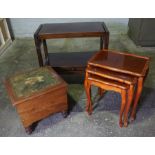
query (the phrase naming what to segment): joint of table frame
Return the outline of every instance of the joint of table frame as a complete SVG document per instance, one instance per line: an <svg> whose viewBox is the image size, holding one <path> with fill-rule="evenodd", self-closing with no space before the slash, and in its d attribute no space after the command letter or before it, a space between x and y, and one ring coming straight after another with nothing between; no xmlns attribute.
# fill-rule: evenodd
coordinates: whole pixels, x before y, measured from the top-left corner
<svg viewBox="0 0 155 155"><path fill-rule="evenodd" d="M39 32L43 25L42 23L35 32L34 34L34 38L35 38L39 39L39 35L38 37Z"/></svg>
<svg viewBox="0 0 155 155"><path fill-rule="evenodd" d="M105 32L109 34L109 31L105 23L103 22L102 21L102 25L105 31Z"/></svg>

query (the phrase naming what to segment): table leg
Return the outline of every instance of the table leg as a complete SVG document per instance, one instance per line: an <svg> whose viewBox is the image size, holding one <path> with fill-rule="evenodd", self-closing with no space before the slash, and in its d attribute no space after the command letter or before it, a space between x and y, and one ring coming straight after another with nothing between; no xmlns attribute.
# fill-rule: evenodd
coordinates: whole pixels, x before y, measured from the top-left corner
<svg viewBox="0 0 155 155"><path fill-rule="evenodd" d="M109 43L109 33L106 33L104 40L104 49L108 49Z"/></svg>
<svg viewBox="0 0 155 155"><path fill-rule="evenodd" d="M104 49L108 49L109 41L109 33L108 33L103 37L102 35L100 38L100 50L103 50L103 45L104 43ZM102 96L104 92L105 91L100 88L98 88L98 93L101 97ZM106 41L103 43L104 39Z"/></svg>
<svg viewBox="0 0 155 155"><path fill-rule="evenodd" d="M104 93L106 91L100 88L98 88L98 92L99 96L102 96Z"/></svg>
<svg viewBox="0 0 155 155"><path fill-rule="evenodd" d="M143 85L143 77L139 77L141 78L138 78L137 87L136 94L133 106L131 114L131 121L135 120L136 114L136 110L140 96L142 91Z"/></svg>
<svg viewBox="0 0 155 155"><path fill-rule="evenodd" d="M134 86L132 85L130 85L128 92L128 100L125 108L124 115L124 127L127 127L128 125L128 116L131 105L133 97L134 91Z"/></svg>
<svg viewBox="0 0 155 155"><path fill-rule="evenodd" d="M49 65L49 63L48 50L46 40L44 38L43 43L44 50L45 58L45 64L48 65Z"/></svg>
<svg viewBox="0 0 155 155"><path fill-rule="evenodd" d="M119 124L120 127L124 126L123 125L122 118L125 107L127 100L126 101L127 91L126 90L122 90L121 94L122 100L120 111Z"/></svg>
<svg viewBox="0 0 155 155"><path fill-rule="evenodd" d="M108 32L105 36L101 36L100 39L100 50L107 49L108 49L109 43L109 34ZM103 46L104 44L104 48Z"/></svg>
<svg viewBox="0 0 155 155"><path fill-rule="evenodd" d="M146 72L144 77L143 82L144 83L149 72L149 67Z"/></svg>
<svg viewBox="0 0 155 155"><path fill-rule="evenodd" d="M42 65L43 67L43 60L41 52L41 40L36 37L34 37L36 49L39 63L40 68Z"/></svg>
<svg viewBox="0 0 155 155"><path fill-rule="evenodd" d="M90 115L92 113L92 103L91 103L91 86L88 80L87 80L87 78L85 79L84 86L85 86L86 96L87 96L86 110L88 113ZM87 76L86 76L87 77Z"/></svg>
<svg viewBox="0 0 155 155"><path fill-rule="evenodd" d="M100 39L100 50L104 49L103 48L103 39L104 41L103 36L101 36Z"/></svg>
<svg viewBox="0 0 155 155"><path fill-rule="evenodd" d="M87 83L88 74L87 71L86 71L84 83L84 85L86 93L87 101L86 106L86 110L88 113L89 109L89 104L88 100L87 87L88 84Z"/></svg>

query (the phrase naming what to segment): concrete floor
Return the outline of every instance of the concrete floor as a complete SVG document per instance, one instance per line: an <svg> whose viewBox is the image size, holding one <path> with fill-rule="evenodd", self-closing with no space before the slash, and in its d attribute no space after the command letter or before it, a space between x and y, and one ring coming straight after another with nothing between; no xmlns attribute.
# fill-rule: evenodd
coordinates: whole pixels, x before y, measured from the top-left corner
<svg viewBox="0 0 155 155"><path fill-rule="evenodd" d="M84 85L76 84L69 85L69 94L74 101L69 104L73 104L71 112L69 116L65 120L60 113L51 116L39 122L35 130L30 136L155 136L155 106L154 102L155 94L155 48L146 48L138 47L130 40L126 34L126 28L120 25L112 25L109 29L111 33L110 38L110 49L113 49L121 51L126 51L137 54L142 55L146 55L151 57L150 72L146 80L142 94L139 104L136 120L133 123L129 124L128 128L119 128L118 123L120 103L121 99L118 93L111 92L107 92L98 102L96 99L94 105L95 109L92 116L88 116L85 112L85 104L86 98L83 86ZM3 82L5 78L17 72L29 70L29 69L38 67L37 55L36 55L34 43L32 38L25 38L23 39L16 39L3 55L0 56L0 125L0 136L29 136L26 134L15 109L11 104L4 87ZM86 51L91 49L93 51L99 49L99 40L96 38L92 39L88 38L81 39L71 39L53 40L48 42L49 47L49 51L53 52L57 51L58 52L82 51ZM94 97L97 89L93 87L93 95Z"/></svg>

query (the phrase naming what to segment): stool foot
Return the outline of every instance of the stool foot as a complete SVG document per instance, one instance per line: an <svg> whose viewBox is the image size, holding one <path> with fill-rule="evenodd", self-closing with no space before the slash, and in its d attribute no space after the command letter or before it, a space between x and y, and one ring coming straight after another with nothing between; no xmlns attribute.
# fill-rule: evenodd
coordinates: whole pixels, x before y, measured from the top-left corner
<svg viewBox="0 0 155 155"><path fill-rule="evenodd" d="M28 135L30 135L33 131L33 130L32 126L28 126L30 127L26 127L25 130Z"/></svg>
<svg viewBox="0 0 155 155"><path fill-rule="evenodd" d="M68 111L63 111L62 114L65 119L68 115Z"/></svg>
<svg viewBox="0 0 155 155"><path fill-rule="evenodd" d="M34 123L27 127L25 127L25 129L26 133L30 135L35 129L39 121L38 121L34 122Z"/></svg>

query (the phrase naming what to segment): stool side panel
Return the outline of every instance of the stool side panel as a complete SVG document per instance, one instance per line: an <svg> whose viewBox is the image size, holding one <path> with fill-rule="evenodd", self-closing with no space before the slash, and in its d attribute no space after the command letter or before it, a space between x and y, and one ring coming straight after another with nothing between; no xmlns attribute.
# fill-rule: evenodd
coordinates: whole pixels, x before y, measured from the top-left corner
<svg viewBox="0 0 155 155"><path fill-rule="evenodd" d="M12 89L11 88L8 80L5 80L4 83L6 90L10 99L13 106L15 106L15 97Z"/></svg>
<svg viewBox="0 0 155 155"><path fill-rule="evenodd" d="M33 98L22 103L18 104L17 103L16 109L17 107L17 111L23 123L24 127L26 127L37 121L42 119L54 113L59 112L65 111L68 109L67 96L67 89L59 89L59 90L42 95L38 96L40 97Z"/></svg>
<svg viewBox="0 0 155 155"><path fill-rule="evenodd" d="M53 101L54 99L54 101L59 99L59 97L64 96L62 95L67 94L67 90L65 87L54 91L51 91L45 94L43 94L39 96L32 98L30 98L16 105L17 108L21 110L18 112L22 112L24 109L24 111L28 111L32 109L32 108L37 106L40 107L44 105L45 107L47 103L48 105L48 101Z"/></svg>

